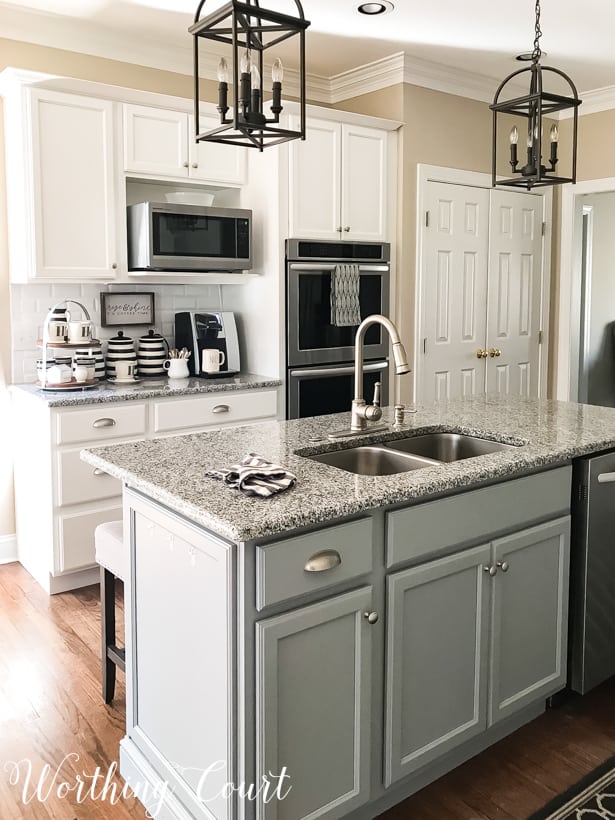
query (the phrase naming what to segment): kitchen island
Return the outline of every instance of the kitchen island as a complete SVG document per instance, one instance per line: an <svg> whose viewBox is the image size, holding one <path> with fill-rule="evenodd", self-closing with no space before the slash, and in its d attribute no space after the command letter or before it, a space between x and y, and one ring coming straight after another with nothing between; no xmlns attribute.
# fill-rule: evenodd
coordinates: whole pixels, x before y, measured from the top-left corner
<svg viewBox="0 0 615 820"><path fill-rule="evenodd" d="M421 408L396 427L385 409L386 430L332 443L326 435L349 423L345 414L138 442L84 451L81 458L124 482L125 537L131 550L131 574L127 589L127 733L121 747L121 771L157 817L278 820L374 816L544 711L546 698L565 686L569 556L571 460L615 446L615 410L564 403L485 396ZM358 475L314 461L308 456L367 443L389 442L438 429L468 434L514 445L499 452L385 476ZM204 473L237 462L246 451L258 452L297 475L295 488L268 499L247 498Z"/></svg>

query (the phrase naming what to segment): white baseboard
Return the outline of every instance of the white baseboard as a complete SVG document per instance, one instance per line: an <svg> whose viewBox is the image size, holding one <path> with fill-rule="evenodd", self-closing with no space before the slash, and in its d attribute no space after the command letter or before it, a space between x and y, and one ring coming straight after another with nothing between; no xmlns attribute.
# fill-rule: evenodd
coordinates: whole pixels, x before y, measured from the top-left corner
<svg viewBox="0 0 615 820"><path fill-rule="evenodd" d="M0 536L0 564L15 562L18 560L17 543L16 535L8 535Z"/></svg>

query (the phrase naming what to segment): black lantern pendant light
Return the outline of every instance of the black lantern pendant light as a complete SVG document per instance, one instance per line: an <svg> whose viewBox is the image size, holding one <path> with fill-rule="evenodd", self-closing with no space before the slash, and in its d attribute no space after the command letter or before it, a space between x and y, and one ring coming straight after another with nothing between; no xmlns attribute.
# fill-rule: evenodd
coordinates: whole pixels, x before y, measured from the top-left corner
<svg viewBox="0 0 615 820"><path fill-rule="evenodd" d="M534 47L531 57L531 65L510 74L497 89L491 109L493 113L492 180L494 186L498 185L527 188L576 182L578 107L581 103L574 84L568 76L561 70L540 64L541 52L539 41L542 34L540 27L540 0L536 0L535 11L536 17ZM573 109L573 125L571 171L570 176L560 175L558 151L559 132L556 124L552 124L549 129L550 152L547 162L543 157L542 149L543 137L543 118L565 109ZM526 118L528 127L520 129L515 123L509 133L511 178L497 178L497 135L498 117L503 114ZM509 82L525 72L530 72L529 95L500 101L501 94ZM564 96L543 90L543 76L547 72L558 75L568 84L572 95ZM525 130L523 142L527 152L525 162L521 166L518 154L518 140Z"/></svg>
<svg viewBox="0 0 615 820"><path fill-rule="evenodd" d="M201 12L207 0L201 0L196 12L194 23L189 30L194 38L194 101L196 141L207 141L255 147L262 151L264 147L295 139L305 139L306 80L305 75L305 32L310 24L305 18L300 0L294 0L298 13L295 17L262 8L257 0L233 0L201 20ZM283 69L280 58L274 60L272 65L270 117L263 111L264 51L294 36L298 37L298 58L300 78L300 130L294 131L280 127L281 100ZM199 84L199 43L201 39L230 45L230 65L225 57L221 58L218 67L218 110L220 117L220 126L200 134L199 119L200 89ZM229 117L229 83L232 83L232 112Z"/></svg>

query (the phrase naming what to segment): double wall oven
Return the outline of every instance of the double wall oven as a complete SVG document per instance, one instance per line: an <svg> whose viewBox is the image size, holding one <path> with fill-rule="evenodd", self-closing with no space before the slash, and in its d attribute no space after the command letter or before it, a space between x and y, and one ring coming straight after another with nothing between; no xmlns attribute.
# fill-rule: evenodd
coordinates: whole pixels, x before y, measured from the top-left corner
<svg viewBox="0 0 615 820"><path fill-rule="evenodd" d="M354 396L354 342L357 326L338 327L332 323L331 298L332 277L338 265L357 265L360 285L359 292L360 315L362 319L370 314L389 314L390 248L389 243L366 243L289 239L286 243L286 308L287 418L299 418L349 410ZM382 383L383 404L388 396L388 340L378 324L367 329L364 342L364 396L370 401L376 381Z"/></svg>

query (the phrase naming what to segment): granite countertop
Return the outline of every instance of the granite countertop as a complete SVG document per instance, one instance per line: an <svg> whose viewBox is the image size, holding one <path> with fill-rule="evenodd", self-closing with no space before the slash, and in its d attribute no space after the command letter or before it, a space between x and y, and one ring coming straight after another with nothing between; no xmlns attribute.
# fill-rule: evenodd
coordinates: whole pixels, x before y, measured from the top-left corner
<svg viewBox="0 0 615 820"><path fill-rule="evenodd" d="M494 396L482 396L419 407L416 415L407 415L403 427L334 443L326 439L327 433L349 426L350 413L281 422L272 422L184 436L130 443L82 451L82 458L136 489L229 540L238 541L263 538L278 533L393 504L423 499L565 463L575 457L615 447L615 409L556 401ZM297 451L305 455L441 429L472 434L523 445L497 453L388 476L376 477L358 475L299 456ZM298 477L295 487L267 499L248 497L205 475L207 469L225 467L235 463L250 450L286 467ZM390 426L393 410L385 407L383 418Z"/></svg>
<svg viewBox="0 0 615 820"><path fill-rule="evenodd" d="M281 380L259 375L241 373L233 377L209 379L199 378L177 379L169 379L165 376L157 379L143 379L133 384L116 384L104 380L95 386L86 390L56 391L41 390L36 384L12 384L11 389L23 391L43 401L50 407L65 407L145 399L160 397L169 397L238 390L276 387L282 384Z"/></svg>

